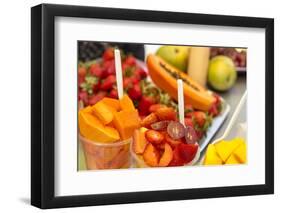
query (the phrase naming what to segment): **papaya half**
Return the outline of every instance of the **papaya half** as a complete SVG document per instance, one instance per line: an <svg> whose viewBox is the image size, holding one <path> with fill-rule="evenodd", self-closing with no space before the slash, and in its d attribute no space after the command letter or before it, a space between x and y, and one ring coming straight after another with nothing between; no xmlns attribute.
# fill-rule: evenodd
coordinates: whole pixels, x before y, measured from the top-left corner
<svg viewBox="0 0 281 213"><path fill-rule="evenodd" d="M161 89L168 93L171 97L177 100L177 79L183 79L183 84L185 104L190 104L196 109L204 111L208 111L211 106L215 101L215 99L207 90L192 79L186 74L169 64L162 59L158 56L151 54L147 56L147 65L150 77L155 84L157 86Z"/></svg>

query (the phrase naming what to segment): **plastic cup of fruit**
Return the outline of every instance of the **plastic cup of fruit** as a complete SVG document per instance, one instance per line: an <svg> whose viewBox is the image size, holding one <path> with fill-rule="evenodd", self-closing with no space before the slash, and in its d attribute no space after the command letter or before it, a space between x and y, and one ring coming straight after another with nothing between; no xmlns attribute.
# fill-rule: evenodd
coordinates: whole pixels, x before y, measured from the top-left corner
<svg viewBox="0 0 281 213"><path fill-rule="evenodd" d="M151 167L145 163L144 159L143 159L142 155L138 154L137 154L133 151L133 147L131 144L130 149L132 160L132 167L139 168L152 168L152 167ZM192 161L184 165L185 166L191 166L196 164L200 157L200 149L199 146L196 154ZM153 168L157 168L158 167L154 167Z"/></svg>
<svg viewBox="0 0 281 213"><path fill-rule="evenodd" d="M80 135L79 134L79 138L82 145L85 157L86 165L86 166L88 170L104 169L114 169L129 168L131 164L130 153L130 145L132 141L132 138L127 139L125 140L112 143L101 143L89 140Z"/></svg>

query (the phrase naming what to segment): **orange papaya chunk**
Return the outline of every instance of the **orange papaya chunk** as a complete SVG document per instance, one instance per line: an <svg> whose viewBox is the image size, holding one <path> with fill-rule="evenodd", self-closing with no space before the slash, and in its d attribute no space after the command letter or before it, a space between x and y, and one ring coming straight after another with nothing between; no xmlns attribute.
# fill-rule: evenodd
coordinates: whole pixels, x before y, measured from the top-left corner
<svg viewBox="0 0 281 213"><path fill-rule="evenodd" d="M82 111L88 113L92 113L92 106L87 106L87 107L81 110Z"/></svg>
<svg viewBox="0 0 281 213"><path fill-rule="evenodd" d="M113 107L106 105L103 101L99 101L99 102L92 106L92 111L96 117L98 117L101 122L106 125L106 124L110 123L113 119L113 114L115 110Z"/></svg>
<svg viewBox="0 0 281 213"><path fill-rule="evenodd" d="M92 140L96 142L107 143L118 141L120 138L118 131L115 128L106 126L95 116L93 114L81 110L79 113L78 120L79 124L80 134L84 137L90 140Z"/></svg>
<svg viewBox="0 0 281 213"><path fill-rule="evenodd" d="M111 107L115 109L116 111L120 111L121 109L120 103L119 100L111 98L106 97L101 100L101 101L106 104L106 105Z"/></svg>
<svg viewBox="0 0 281 213"><path fill-rule="evenodd" d="M135 110L135 109L134 105L132 101L129 97L128 95L123 95L123 96L120 100L120 105L122 110Z"/></svg>
<svg viewBox="0 0 281 213"><path fill-rule="evenodd" d="M140 127L140 119L138 113L138 111L134 109L135 110L122 110L119 112L117 112L114 114L113 123L116 128L121 136L122 139L124 140L129 138L133 136L134 130Z"/></svg>

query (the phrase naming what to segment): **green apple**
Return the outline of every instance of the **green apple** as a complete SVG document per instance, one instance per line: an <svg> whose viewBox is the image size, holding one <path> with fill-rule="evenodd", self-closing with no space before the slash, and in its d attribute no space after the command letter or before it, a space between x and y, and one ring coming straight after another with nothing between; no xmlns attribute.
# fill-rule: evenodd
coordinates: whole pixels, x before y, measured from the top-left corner
<svg viewBox="0 0 281 213"><path fill-rule="evenodd" d="M183 71L186 73L189 48L188 46L170 46L164 45L166 46L162 46L157 50L156 55L160 56L163 59L170 64Z"/></svg>
<svg viewBox="0 0 281 213"><path fill-rule="evenodd" d="M231 88L235 83L237 78L237 74L235 66L231 58L230 58L226 56L219 55L211 59L209 64L208 75L208 83L216 90L221 91L225 91Z"/></svg>

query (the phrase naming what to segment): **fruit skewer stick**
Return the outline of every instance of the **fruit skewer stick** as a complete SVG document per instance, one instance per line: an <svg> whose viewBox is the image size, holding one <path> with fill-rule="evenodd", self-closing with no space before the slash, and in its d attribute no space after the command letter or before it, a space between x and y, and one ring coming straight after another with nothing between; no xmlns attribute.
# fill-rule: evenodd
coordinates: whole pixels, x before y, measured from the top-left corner
<svg viewBox="0 0 281 213"><path fill-rule="evenodd" d="M177 90L178 96L178 107L179 117L180 123L184 125L185 127L184 118L184 98L183 83L182 79L178 79L177 82L177 86L178 92Z"/></svg>
<svg viewBox="0 0 281 213"><path fill-rule="evenodd" d="M121 59L120 53L119 49L115 49L114 51L115 63L116 76L117 86L118 97L120 100L123 96L123 78L122 74Z"/></svg>

